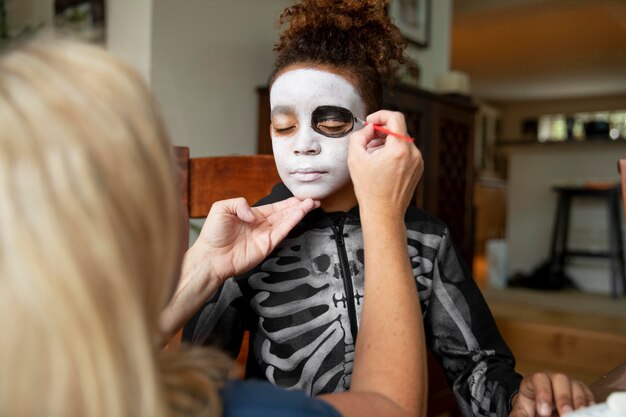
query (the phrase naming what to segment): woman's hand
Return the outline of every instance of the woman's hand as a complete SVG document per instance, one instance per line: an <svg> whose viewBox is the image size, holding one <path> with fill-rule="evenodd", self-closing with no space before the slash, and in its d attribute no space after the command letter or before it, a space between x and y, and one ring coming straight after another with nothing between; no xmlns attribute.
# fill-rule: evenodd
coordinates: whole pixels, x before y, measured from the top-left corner
<svg viewBox="0 0 626 417"><path fill-rule="evenodd" d="M160 323L163 339L166 343L204 304L227 278L245 272L261 262L306 214L319 206L319 202L308 199L302 201L295 197L272 204L251 208L243 198L220 201L213 205L197 240L185 255L180 280L172 298L162 313Z"/></svg>
<svg viewBox="0 0 626 417"><path fill-rule="evenodd" d="M232 276L246 271L255 266L265 258L276 246L307 213L319 206L319 202L310 199L302 200L294 197L275 203L257 207L250 207L244 198L240 198L216 202L213 206L198 238L190 250L194 255L194 259L202 258L206 262L210 262L212 266L211 275L222 281Z"/></svg>
<svg viewBox="0 0 626 417"><path fill-rule="evenodd" d="M567 375L561 373L537 372L524 377L521 383L519 392L513 399L510 417L549 417L553 415L563 415L576 409L594 404L594 396L588 387L582 382L570 379Z"/></svg>
<svg viewBox="0 0 626 417"><path fill-rule="evenodd" d="M374 130L371 124L380 125L391 131L406 136L407 131L403 113L382 110L367 117L369 125L351 135L348 163L354 188L361 210L364 214L374 212L378 214L385 213L402 218L423 171L423 162L421 153L414 144L398 139L393 136L387 136Z"/></svg>

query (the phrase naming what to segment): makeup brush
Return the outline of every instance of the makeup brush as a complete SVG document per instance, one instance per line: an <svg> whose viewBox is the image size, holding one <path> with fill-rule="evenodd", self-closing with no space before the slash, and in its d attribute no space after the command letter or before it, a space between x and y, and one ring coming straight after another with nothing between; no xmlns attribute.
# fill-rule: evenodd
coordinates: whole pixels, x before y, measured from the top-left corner
<svg viewBox="0 0 626 417"><path fill-rule="evenodd" d="M408 136L402 135L389 130L381 126L376 124L372 124L373 128L378 131L398 138L404 141L413 143L414 139ZM364 126L370 125L372 123L362 120L355 116L354 118L356 122Z"/></svg>

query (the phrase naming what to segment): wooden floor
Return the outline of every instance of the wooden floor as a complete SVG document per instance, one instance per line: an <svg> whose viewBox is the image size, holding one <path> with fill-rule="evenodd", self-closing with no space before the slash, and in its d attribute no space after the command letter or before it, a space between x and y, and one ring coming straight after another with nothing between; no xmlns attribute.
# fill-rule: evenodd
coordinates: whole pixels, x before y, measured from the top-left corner
<svg viewBox="0 0 626 417"><path fill-rule="evenodd" d="M563 371L576 378L588 383L593 382L618 364L626 360L626 298L614 299L609 296L572 291L559 291L553 292L525 289L509 289L499 290L482 287L483 293L493 313L501 333L513 352L518 362L518 369L522 374L542 370Z"/></svg>

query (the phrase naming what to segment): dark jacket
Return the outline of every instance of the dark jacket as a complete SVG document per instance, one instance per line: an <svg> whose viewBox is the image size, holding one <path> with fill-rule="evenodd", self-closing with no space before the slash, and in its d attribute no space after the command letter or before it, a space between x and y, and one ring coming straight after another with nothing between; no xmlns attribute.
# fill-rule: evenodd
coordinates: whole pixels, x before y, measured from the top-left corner
<svg viewBox="0 0 626 417"><path fill-rule="evenodd" d="M184 328L183 339L196 344L216 344L234 354L238 352L244 330L250 330L250 347L245 376L266 379L277 385L290 389L301 389L312 395L344 391L349 388L363 295L363 241L358 206L346 213L326 213L319 208L308 214L263 262L249 272L228 280ZM508 416L510 398L518 389L522 377L514 371L514 358L501 337L480 291L454 248L445 225L424 211L410 207L405 216L408 250L420 298L427 343L442 366L464 416ZM278 201L291 196L285 185L279 184L260 204Z"/></svg>

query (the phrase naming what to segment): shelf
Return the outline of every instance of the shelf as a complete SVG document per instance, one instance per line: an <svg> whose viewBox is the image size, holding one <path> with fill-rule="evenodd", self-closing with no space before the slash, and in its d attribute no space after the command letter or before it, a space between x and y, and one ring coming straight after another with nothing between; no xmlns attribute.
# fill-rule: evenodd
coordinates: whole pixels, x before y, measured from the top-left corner
<svg viewBox="0 0 626 417"><path fill-rule="evenodd" d="M626 139L620 139L614 140L602 137L604 138L589 138L585 140L550 140L541 142L535 139L520 139L516 140L512 139L506 140L501 140L496 142L496 147L523 146L570 146L608 144L613 145L622 145L626 144Z"/></svg>

